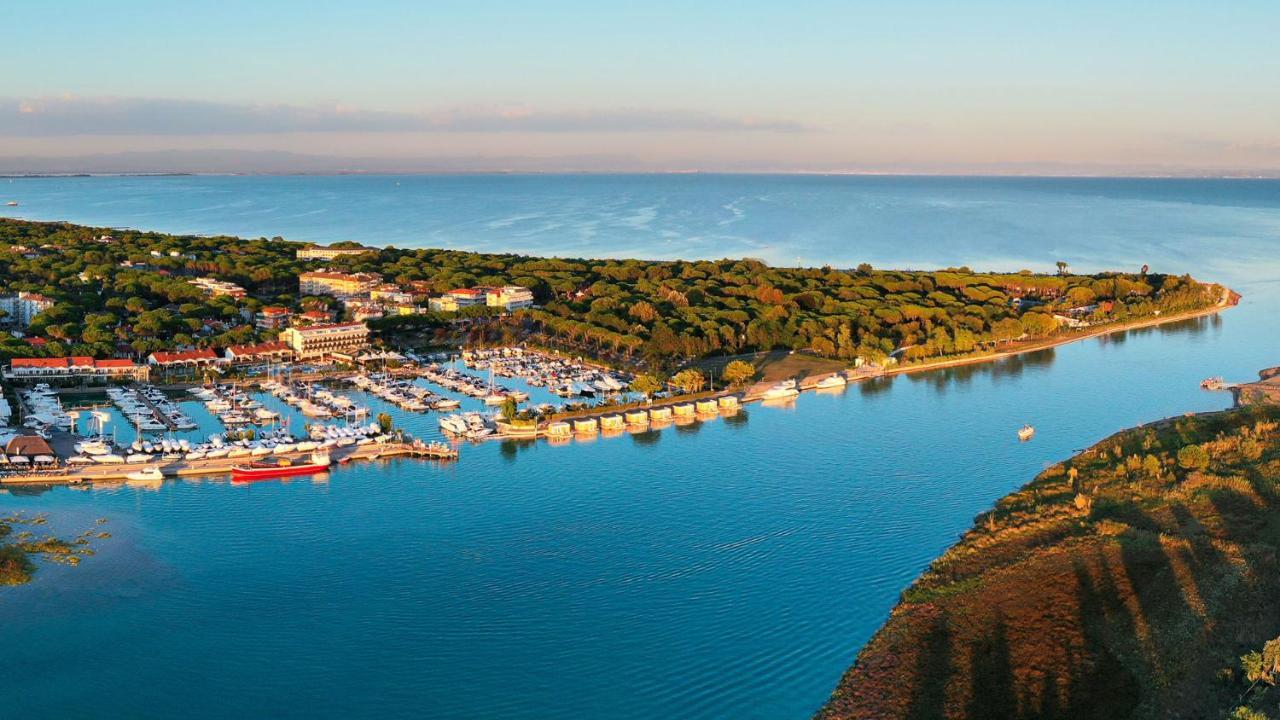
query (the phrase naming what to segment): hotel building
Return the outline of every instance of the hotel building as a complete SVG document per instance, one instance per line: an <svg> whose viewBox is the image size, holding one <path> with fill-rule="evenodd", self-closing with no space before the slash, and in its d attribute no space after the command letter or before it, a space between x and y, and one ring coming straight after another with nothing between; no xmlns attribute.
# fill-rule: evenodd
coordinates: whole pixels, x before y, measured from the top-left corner
<svg viewBox="0 0 1280 720"><path fill-rule="evenodd" d="M324 358L336 353L350 353L362 349L368 345L369 329L363 322L346 323L289 328L280 333L279 340L287 345L299 360Z"/></svg>
<svg viewBox="0 0 1280 720"><path fill-rule="evenodd" d="M121 378L139 381L148 381L150 368L145 365L139 365L128 359L108 359L96 360L90 357L75 356L60 358L15 358L11 360L9 369L4 373L9 380L78 378L111 380Z"/></svg>
<svg viewBox="0 0 1280 720"><path fill-rule="evenodd" d="M324 271L302 273L299 279L300 295L327 295L339 298L368 294L370 290L381 282L381 277L372 273L344 273Z"/></svg>
<svg viewBox="0 0 1280 720"><path fill-rule="evenodd" d="M6 319L21 327L27 327L36 315L54 306L54 301L40 294L28 292L20 292L14 295L0 297L0 310L4 310L8 314Z"/></svg>

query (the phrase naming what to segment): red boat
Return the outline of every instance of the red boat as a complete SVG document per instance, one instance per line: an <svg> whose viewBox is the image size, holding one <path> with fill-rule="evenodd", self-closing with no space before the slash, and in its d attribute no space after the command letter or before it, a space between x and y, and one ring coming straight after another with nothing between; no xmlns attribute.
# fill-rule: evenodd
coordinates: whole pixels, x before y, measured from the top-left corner
<svg viewBox="0 0 1280 720"><path fill-rule="evenodd" d="M232 467L231 476L233 481L242 481L264 479L313 474L327 470L332 463L328 453L317 452L311 454L309 462L295 462L282 458Z"/></svg>

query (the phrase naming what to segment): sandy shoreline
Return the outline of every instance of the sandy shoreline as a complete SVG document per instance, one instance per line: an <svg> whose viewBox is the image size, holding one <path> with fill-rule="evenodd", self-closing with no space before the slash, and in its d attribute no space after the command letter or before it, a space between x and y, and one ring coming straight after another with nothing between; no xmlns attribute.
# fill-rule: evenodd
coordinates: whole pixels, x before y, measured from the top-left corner
<svg viewBox="0 0 1280 720"><path fill-rule="evenodd" d="M1216 314L1237 305L1242 296L1229 289L1224 289L1224 297L1214 305L1189 312L1101 326L1076 334L1052 338L1019 346L994 353L941 361L898 366L886 369L879 376L906 374L993 361L1056 347L1097 337L1130 330L1152 327Z"/></svg>

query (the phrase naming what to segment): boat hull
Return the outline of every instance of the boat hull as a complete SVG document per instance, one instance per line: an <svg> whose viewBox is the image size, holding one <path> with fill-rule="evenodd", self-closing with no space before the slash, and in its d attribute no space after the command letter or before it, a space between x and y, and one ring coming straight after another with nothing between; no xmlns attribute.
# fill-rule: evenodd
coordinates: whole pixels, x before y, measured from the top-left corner
<svg viewBox="0 0 1280 720"><path fill-rule="evenodd" d="M265 479L272 479L291 476L308 475L323 472L330 466L326 464L310 463L294 465L266 467L242 466L236 466L232 468L231 475L233 481L247 481Z"/></svg>

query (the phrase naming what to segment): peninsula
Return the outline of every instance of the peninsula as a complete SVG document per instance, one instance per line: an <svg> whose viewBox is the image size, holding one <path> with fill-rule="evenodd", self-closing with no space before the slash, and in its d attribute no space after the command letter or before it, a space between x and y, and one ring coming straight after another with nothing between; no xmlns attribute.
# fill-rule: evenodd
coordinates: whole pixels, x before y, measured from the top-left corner
<svg viewBox="0 0 1280 720"><path fill-rule="evenodd" d="M1138 323L1163 322L1228 306L1235 298L1224 288L1187 277L1146 272L1074 274L1059 260L1056 273L987 273L962 267L933 271L771 267L758 260L662 261L545 258L430 249L370 248L345 243L325 248L280 239L189 236L0 219L0 285L8 294L3 319L20 332L0 340L0 360L23 357L148 358L158 352L244 348L278 340L285 326L345 320L366 323L379 341L397 347L527 342L664 377L705 359L785 349L834 362L835 367L875 366L890 370L926 364L986 359L1021 348L1039 348Z"/></svg>
<svg viewBox="0 0 1280 720"><path fill-rule="evenodd" d="M1115 434L1067 461L1055 465L975 519L974 527L907 589L886 623L866 645L818 718L1075 718L1276 718L1280 621L1272 600L1280 589L1280 542L1276 519L1280 504L1280 414L1275 393L1277 369L1264 371L1260 382L1238 388L1236 409L1164 420Z"/></svg>

